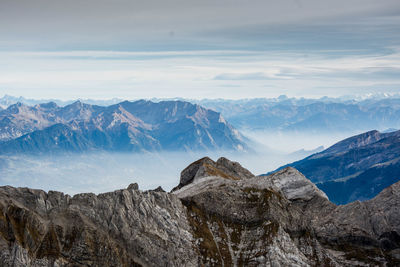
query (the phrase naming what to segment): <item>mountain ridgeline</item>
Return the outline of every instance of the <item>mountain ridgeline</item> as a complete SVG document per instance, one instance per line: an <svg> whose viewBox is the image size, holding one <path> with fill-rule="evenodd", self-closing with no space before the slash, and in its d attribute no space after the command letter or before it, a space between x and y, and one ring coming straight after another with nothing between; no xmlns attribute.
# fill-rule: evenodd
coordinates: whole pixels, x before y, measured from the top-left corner
<svg viewBox="0 0 400 267"><path fill-rule="evenodd" d="M345 204L357 200L363 200L370 199L377 195L383 189L400 180L400 131L386 133L382 133L374 130L346 139L335 144L322 152L314 154L302 160L283 166L280 169L290 166L296 168L312 181L327 194L330 200L338 204Z"/></svg>
<svg viewBox="0 0 400 267"><path fill-rule="evenodd" d="M236 162L221 157L217 162L205 157L190 165L182 171L179 185L170 194L161 189L141 191L135 183L124 189L97 195L90 193L79 194L72 197L61 192L36 190L27 188L0 187L0 266L208 266L399 266L400 262L400 181L385 189L372 200L337 206L328 200L325 194L297 170L289 167L268 176L255 176Z"/></svg>
<svg viewBox="0 0 400 267"><path fill-rule="evenodd" d="M246 150L245 138L225 120L219 113L188 102L178 101L163 101L157 103L141 100L133 102L126 101L106 107L86 104L78 101L64 107L59 106L52 102L30 106L19 103L10 106L6 109L0 110L0 153L19 153L78 152L94 150L122 151L197 150L217 149L234 150Z"/></svg>
<svg viewBox="0 0 400 267"><path fill-rule="evenodd" d="M281 131L286 133L293 132L318 133L352 133L366 131L373 129L382 129L393 128L400 129L400 99L398 96L393 98L374 98L362 100L349 100L334 98L309 99L299 98L290 98L283 96L275 99L253 99L231 100L202 100L197 102L201 105L219 112L236 127L241 129L271 131L272 132Z"/></svg>
<svg viewBox="0 0 400 267"><path fill-rule="evenodd" d="M345 133L352 134L373 129L385 130L389 128L400 129L400 94L390 96L375 95L365 99L332 98L326 97L317 99L295 98L290 98L283 96L276 98L242 99L238 100L216 99L192 100L188 101L219 112L233 125L238 129L270 131L274 133L280 131L287 133L294 132L319 133ZM0 110L18 102L33 106L41 103L54 101L59 106L71 105L73 101L50 100L37 100L20 97L6 96L0 98ZM99 100L85 99L84 102L92 105L107 106L117 104L123 100L115 99Z"/></svg>

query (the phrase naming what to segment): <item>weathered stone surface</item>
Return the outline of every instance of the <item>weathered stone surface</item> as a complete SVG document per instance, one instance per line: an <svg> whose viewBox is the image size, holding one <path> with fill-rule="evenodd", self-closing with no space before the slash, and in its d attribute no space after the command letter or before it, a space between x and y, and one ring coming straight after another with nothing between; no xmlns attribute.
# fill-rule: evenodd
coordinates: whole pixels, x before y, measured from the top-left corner
<svg viewBox="0 0 400 267"><path fill-rule="evenodd" d="M329 246L335 247L340 246L352 247L357 256L378 264L382 264L387 261L390 264L400 264L400 181L385 189L377 196L371 200L363 202L358 201L342 206L338 206L333 212L317 221L314 221L314 227L319 239Z"/></svg>
<svg viewBox="0 0 400 267"><path fill-rule="evenodd" d="M132 183L126 188L129 190L138 190L139 189L139 185L136 183Z"/></svg>
<svg viewBox="0 0 400 267"><path fill-rule="evenodd" d="M173 191L178 189L201 178L212 176L218 176L227 179L238 180L242 179L246 179L255 177L251 172L241 166L238 162L234 162L222 157L215 162L208 157L204 157L204 158L192 163L181 172L180 183Z"/></svg>
<svg viewBox="0 0 400 267"><path fill-rule="evenodd" d="M356 202L343 206L337 206L329 201L326 195L295 169L289 168L268 176L255 177L238 164L223 158L215 162L208 158L204 158L192 164L182 172L181 187L168 194L160 190L140 191L135 183L126 189L98 195L89 193L72 196L53 191L47 192L25 188L0 187L0 266L7 266L372 266L396 266L400 265L400 182L384 190L374 199L364 202Z"/></svg>
<svg viewBox="0 0 400 267"><path fill-rule="evenodd" d="M153 190L151 191L158 192L167 192L160 186L159 186Z"/></svg>
<svg viewBox="0 0 400 267"><path fill-rule="evenodd" d="M319 189L309 180L305 176L295 169L291 167L288 167L284 169L272 174L265 179L263 176L257 178L251 181L256 185L260 185L264 187L268 186L276 188L289 200L310 200L315 197L319 197L328 199L325 193Z"/></svg>
<svg viewBox="0 0 400 267"><path fill-rule="evenodd" d="M0 230L1 266L46 266L56 264L63 266L158 266L162 262L169 262L171 266L194 265L197 261L197 256L192 248L192 236L187 222L185 209L177 197L162 192L142 192L135 190L120 190L100 195L88 194L79 194L72 197L56 192L46 193L42 191L23 188L0 187Z"/></svg>

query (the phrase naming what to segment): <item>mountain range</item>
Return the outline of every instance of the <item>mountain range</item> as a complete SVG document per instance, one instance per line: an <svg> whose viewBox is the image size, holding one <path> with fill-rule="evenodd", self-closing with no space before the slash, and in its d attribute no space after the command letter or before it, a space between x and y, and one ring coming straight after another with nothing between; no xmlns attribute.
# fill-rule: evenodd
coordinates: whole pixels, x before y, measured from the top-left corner
<svg viewBox="0 0 400 267"><path fill-rule="evenodd" d="M357 133L374 129L385 130L389 128L400 129L400 98L373 98L362 100L349 100L334 98L308 99L300 98L301 99L282 97L274 99L253 99L231 100L204 100L196 102L203 106L219 112L238 129L270 131L271 132L281 131L286 133L291 132L326 133Z"/></svg>
<svg viewBox="0 0 400 267"><path fill-rule="evenodd" d="M27 105L32 106L43 103L53 102L60 106L65 106L73 103L77 101L75 100L71 100L49 99L34 99L26 98L21 96L17 97L9 95L4 95L4 96L0 98L0 109L4 109L11 105L15 104L20 103ZM105 100L87 99L83 99L79 101L89 104L103 106L107 106L120 103L121 102L123 102L123 99L116 98Z"/></svg>
<svg viewBox="0 0 400 267"><path fill-rule="evenodd" d="M345 97L336 98L324 97L318 99L298 98L290 98L284 95L276 98L242 99L237 100L219 99L205 99L201 100L187 99L174 99L174 101L182 101L197 104L220 113L237 129L270 131L324 133L347 133L352 134L375 129L384 131L389 128L400 129L400 94L384 95L376 94L365 98ZM54 102L61 106L73 104L72 100L64 101L55 99L51 100L39 100L16 97L6 95L0 99L0 107L6 108L19 102L31 106L46 102ZM119 99L101 100L86 99L81 101L92 105L103 106L115 105L123 101ZM160 99L150 99L154 102L161 102L166 100Z"/></svg>
<svg viewBox="0 0 400 267"><path fill-rule="evenodd" d="M26 188L0 187L0 266L6 266L400 266L400 181L388 187L371 200L338 206L329 201L326 195L296 169L289 167L267 176L255 176L238 163L222 158L215 162L206 157L191 164L182 171L179 186L169 193L160 188L142 192L135 182L124 189L102 194L84 193L72 197L59 192L38 190Z"/></svg>
<svg viewBox="0 0 400 267"><path fill-rule="evenodd" d="M29 106L19 103L13 104L0 111L0 153L39 153L68 151L77 152L92 150L127 151L187 150L225 149L230 150L246 150L245 140L219 113L188 102L178 101L162 101L157 103L142 100L133 102L126 101L108 106L101 106L86 104L78 101L62 107L53 102L45 103Z"/></svg>
<svg viewBox="0 0 400 267"><path fill-rule="evenodd" d="M363 200L370 199L377 195L380 191L392 184L400 180L400 131L384 133L375 130L348 138L335 144L322 152L316 153L299 161L293 162L278 169L282 169L289 166L296 168L317 185L322 190L326 193L331 201L338 204L343 204L358 200Z"/></svg>

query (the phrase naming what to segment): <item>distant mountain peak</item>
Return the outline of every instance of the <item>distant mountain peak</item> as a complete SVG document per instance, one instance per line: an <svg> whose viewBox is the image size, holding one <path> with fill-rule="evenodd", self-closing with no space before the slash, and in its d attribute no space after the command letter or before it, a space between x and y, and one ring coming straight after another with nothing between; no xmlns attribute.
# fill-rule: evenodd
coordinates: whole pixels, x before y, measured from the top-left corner
<svg viewBox="0 0 400 267"><path fill-rule="evenodd" d="M92 106L88 104L86 104L80 100L76 100L76 101L66 106L66 108L68 107L73 108L71 107L79 109L80 108L87 108Z"/></svg>
<svg viewBox="0 0 400 267"><path fill-rule="evenodd" d="M130 102L126 101L106 107L86 104L79 100L64 107L59 107L53 102L40 104L32 107L18 104L11 105L8 109L0 112L0 121L3 126L0 130L0 138L5 141L17 138L25 134L43 130L48 127L57 123L68 125L78 134L83 135L79 142L88 142L84 147L98 146L113 150L133 151L172 150L201 150L214 149L245 150L247 146L239 132L223 119L219 113L182 101L164 101L157 103L143 100ZM12 143L18 147L25 147L22 143ZM51 132L42 131L40 137ZM24 139L19 139L15 141L23 143ZM37 149L33 146L25 146L28 148ZM11 146L6 150L11 151Z"/></svg>
<svg viewBox="0 0 400 267"><path fill-rule="evenodd" d="M17 113L22 109L26 107L29 107L24 104L20 102L17 102L17 103L10 105L6 110L11 112L13 113Z"/></svg>

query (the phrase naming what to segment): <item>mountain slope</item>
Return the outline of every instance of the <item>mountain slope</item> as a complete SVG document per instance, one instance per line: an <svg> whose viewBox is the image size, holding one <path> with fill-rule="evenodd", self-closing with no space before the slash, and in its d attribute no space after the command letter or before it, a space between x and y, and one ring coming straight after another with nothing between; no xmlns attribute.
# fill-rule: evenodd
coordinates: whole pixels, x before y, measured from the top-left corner
<svg viewBox="0 0 400 267"><path fill-rule="evenodd" d="M24 152L33 153L50 151L82 151L96 149L104 149L116 151L189 150L223 149L232 150L242 150L246 149L245 139L218 113L187 102L177 101L165 101L157 103L142 100L134 102L127 101L105 107L90 105L78 101L64 107L59 107L54 103L40 104L32 107L26 106L20 103L9 106L6 110L0 111L0 136L3 141L0 145L0 151L12 153L15 146L15 152ZM63 125L64 132L56 131L54 125ZM68 144L58 142L59 138L68 140Z"/></svg>
<svg viewBox="0 0 400 267"><path fill-rule="evenodd" d="M74 131L69 127L63 124L56 124L42 130L35 131L13 140L8 141L4 143L0 143L0 151L3 153L10 153L39 152L54 151L52 152L63 151L83 151L89 149L90 145L87 139L79 133Z"/></svg>
<svg viewBox="0 0 400 267"><path fill-rule="evenodd" d="M182 173L180 183L182 187L170 193L157 190L141 192L136 184L131 184L128 188L98 195L89 193L72 196L53 191L47 192L25 188L0 187L0 265L6 266L237 266L398 266L400 262L400 216L398 210L400 203L400 182L388 187L372 200L340 206L331 203L321 191L294 168L287 168L269 176L255 177L239 164L223 158L215 162L208 158L204 158L189 166ZM188 180L193 174L197 178ZM202 167L212 165L207 170Z"/></svg>
<svg viewBox="0 0 400 267"><path fill-rule="evenodd" d="M372 198L384 188L400 180L400 131L385 133L381 133L377 131L370 131L344 140L319 153L314 154L302 160L287 165L281 168L288 166L294 167L304 174L320 188L326 192L330 200L336 203L341 204L348 203L355 200L363 200Z"/></svg>

